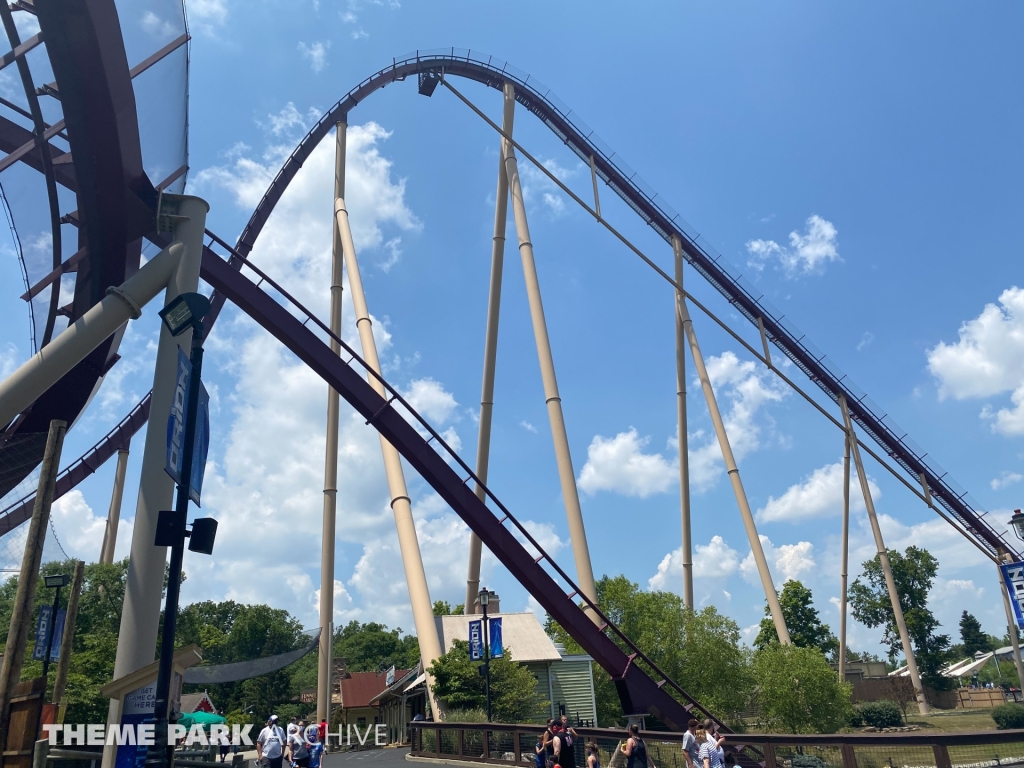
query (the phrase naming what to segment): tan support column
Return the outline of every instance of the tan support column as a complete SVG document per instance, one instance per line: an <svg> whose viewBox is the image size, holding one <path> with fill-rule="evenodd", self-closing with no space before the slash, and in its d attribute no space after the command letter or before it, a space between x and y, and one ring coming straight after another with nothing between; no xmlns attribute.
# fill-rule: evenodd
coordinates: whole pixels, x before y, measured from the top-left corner
<svg viewBox="0 0 1024 768"><path fill-rule="evenodd" d="M167 559L167 548L154 546L158 511L172 509L174 484L164 469L166 462L166 420L174 396L179 345L184 350L190 350L191 329L174 338L161 322L154 375L150 416L145 438L137 504L113 676L116 680L154 662ZM172 237L185 247L176 271L171 277L164 294L164 306L182 293L197 291L208 203L197 197L164 193L162 197L162 212L175 215ZM117 748L109 744L104 750L102 768L112 768ZM118 703L112 699L108 712L109 725L117 722Z"/></svg>
<svg viewBox="0 0 1024 768"><path fill-rule="evenodd" d="M846 682L847 620L849 538L850 486L850 480L851 460L849 435L844 439L843 480L843 512L842 535L841 574L840 617L838 674L841 682Z"/></svg>
<svg viewBox="0 0 1024 768"><path fill-rule="evenodd" d="M381 436L380 442L391 498L391 505L395 518L399 543L423 665L426 670L442 654L410 503L399 452ZM373 371L380 373L380 365L355 251L347 210L343 198L338 198L335 204L336 220L342 241L345 265L348 274L363 358ZM433 712L443 719L443 709L434 694L432 676L428 673L428 694ZM368 381L381 396L387 398L388 394L380 380L368 374Z"/></svg>
<svg viewBox="0 0 1024 768"><path fill-rule="evenodd" d="M113 489L99 562L109 564L113 562L114 553L116 545L117 533L125 479L129 450L127 446L118 450Z"/></svg>
<svg viewBox="0 0 1024 768"><path fill-rule="evenodd" d="M851 449L874 538L880 565L884 575L908 668L919 706L920 715L930 715L930 709L925 697L912 646L891 568L888 555L877 518L873 501L845 397L840 395L839 402L842 412L848 440Z"/></svg>
<svg viewBox="0 0 1024 768"><path fill-rule="evenodd" d="M684 300L683 294L676 289L675 294L676 311L675 317L677 392L677 413L679 453L680 487L682 544L681 555L683 574L683 595L684 605L690 610L694 609L692 551L688 451L685 350L685 332L678 307ZM673 248L675 263L675 279L678 286L683 286L684 273L683 254L680 239L673 235Z"/></svg>
<svg viewBox="0 0 1024 768"><path fill-rule="evenodd" d="M333 620L336 532L336 509L340 400L339 393L329 386L328 391L322 535L321 572L319 610L321 632L319 645L317 689L317 721L330 720L331 698L331 670L330 663L333 639ZM332 224L332 269L330 315L330 330L340 338L343 294L343 249L337 226ZM347 124L339 121L336 125L336 151L334 199L344 198L344 192ZM332 353L340 356L341 345L333 337L330 341Z"/></svg>
<svg viewBox="0 0 1024 768"><path fill-rule="evenodd" d="M505 172L504 161L508 141L502 137L499 149L499 162L492 246L492 256L485 338L484 361L476 463L475 473L482 483L487 484L495 372L507 214L508 190L508 178ZM465 614L475 613L475 601L479 591L482 544L478 536L471 531L465 606ZM512 135L515 103L513 87L506 83L504 90L504 105L502 129L506 135ZM476 493L482 501L486 501L483 487L476 485Z"/></svg>
<svg viewBox="0 0 1024 768"><path fill-rule="evenodd" d="M559 476L577 574L577 583L584 596L596 602L596 589L572 462L544 313L539 283L514 148L508 145L505 160L512 201L514 216L528 299ZM596 624L599 619L593 612L587 611Z"/></svg>
<svg viewBox="0 0 1024 768"><path fill-rule="evenodd" d="M65 699L67 681L70 664L79 603L84 577L84 569L85 565L83 561L76 561L75 568L71 584L62 639L60 647L58 664L55 676L52 700L58 707L57 722L63 724L67 703Z"/></svg>
<svg viewBox="0 0 1024 768"><path fill-rule="evenodd" d="M997 561L997 569L999 573L999 588L1002 595L1008 624L1008 632L1011 642L1014 660L1021 690L1024 691L1024 664L1022 660L1018 636L1017 625L1001 570ZM1000 550L999 555L1001 559L1008 563L1013 561L1005 551Z"/></svg>
<svg viewBox="0 0 1024 768"><path fill-rule="evenodd" d="M32 622L33 608L45 538L67 424L63 421L55 420L50 422L36 495L14 601L5 650L0 668L0 750L5 749L8 733L11 698L14 688L20 680L23 666L28 635Z"/></svg>
<svg viewBox="0 0 1024 768"><path fill-rule="evenodd" d="M780 643L789 645L791 641L779 601L740 476L712 386L685 301L676 302L679 318L686 334L691 352L730 480L741 515L754 559Z"/></svg>

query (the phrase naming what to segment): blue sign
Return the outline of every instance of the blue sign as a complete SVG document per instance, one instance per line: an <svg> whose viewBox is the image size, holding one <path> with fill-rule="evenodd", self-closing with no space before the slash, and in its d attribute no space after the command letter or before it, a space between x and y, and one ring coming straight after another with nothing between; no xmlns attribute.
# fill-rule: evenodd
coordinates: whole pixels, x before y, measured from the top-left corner
<svg viewBox="0 0 1024 768"><path fill-rule="evenodd" d="M469 648L470 660L475 661L482 660L484 656L483 629L481 620L469 621Z"/></svg>
<svg viewBox="0 0 1024 768"><path fill-rule="evenodd" d="M41 661L45 659L47 636L50 630L52 611L52 605L42 605L40 611L36 631L36 638L32 656L34 660ZM66 611L62 609L57 612L52 634L50 650L50 660L58 662L66 615Z"/></svg>
<svg viewBox="0 0 1024 768"><path fill-rule="evenodd" d="M176 386L167 422L167 453L165 470L174 481L180 485L184 451L184 440L186 409L191 381L192 366L189 359L179 346L178 363L176 370ZM199 506L202 485L208 453L210 435L209 396L204 385L200 382L199 401L195 432L193 439L193 462L190 481L189 494L191 500Z"/></svg>
<svg viewBox="0 0 1024 768"><path fill-rule="evenodd" d="M499 617L489 619L489 649L491 658L499 658L503 657L502 623L502 619Z"/></svg>
<svg viewBox="0 0 1024 768"><path fill-rule="evenodd" d="M1018 628L1024 629L1024 563L1019 562L1010 564L1001 564L1000 568L1005 585L1008 591L1015 618Z"/></svg>
<svg viewBox="0 0 1024 768"><path fill-rule="evenodd" d="M120 720L121 725L136 728L141 724L154 722L156 683L152 682L137 689L125 695ZM148 746L132 744L122 744L117 747L115 762L115 768L144 768L148 750Z"/></svg>

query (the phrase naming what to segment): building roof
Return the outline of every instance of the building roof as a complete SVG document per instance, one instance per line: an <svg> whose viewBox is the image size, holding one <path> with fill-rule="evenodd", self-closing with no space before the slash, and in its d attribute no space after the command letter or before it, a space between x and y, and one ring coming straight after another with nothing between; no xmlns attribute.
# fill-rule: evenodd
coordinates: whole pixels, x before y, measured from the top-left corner
<svg viewBox="0 0 1024 768"><path fill-rule="evenodd" d="M201 711L215 713L216 711L211 698L207 692L182 694L180 698L180 704L181 712L186 713L192 713L197 711Z"/></svg>
<svg viewBox="0 0 1024 768"><path fill-rule="evenodd" d="M347 709L369 707L375 699L387 689L385 672L351 672L349 676L341 680L341 691L342 708ZM395 674L396 680L405 676L409 670L396 670Z"/></svg>
<svg viewBox="0 0 1024 768"><path fill-rule="evenodd" d="M561 657L554 644L532 612L498 614L487 618L502 618L502 631L504 647L510 650L514 660L521 663L551 661L559 661ZM469 621L481 618L477 615L452 615L435 617L444 653L452 649L454 639L469 640Z"/></svg>

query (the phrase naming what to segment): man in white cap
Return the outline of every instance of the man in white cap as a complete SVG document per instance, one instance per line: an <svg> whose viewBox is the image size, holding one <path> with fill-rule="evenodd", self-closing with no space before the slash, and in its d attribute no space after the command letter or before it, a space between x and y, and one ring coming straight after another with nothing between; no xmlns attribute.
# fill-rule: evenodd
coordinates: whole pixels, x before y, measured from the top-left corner
<svg viewBox="0 0 1024 768"><path fill-rule="evenodd" d="M277 715L271 715L265 728L260 732L256 743L257 761L268 768L282 768L285 742L285 733L278 725L278 719Z"/></svg>

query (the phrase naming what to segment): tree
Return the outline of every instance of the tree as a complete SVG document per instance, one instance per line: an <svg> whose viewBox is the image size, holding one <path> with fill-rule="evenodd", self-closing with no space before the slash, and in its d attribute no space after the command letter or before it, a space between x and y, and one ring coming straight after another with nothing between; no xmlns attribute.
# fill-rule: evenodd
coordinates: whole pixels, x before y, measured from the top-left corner
<svg viewBox="0 0 1024 768"><path fill-rule="evenodd" d="M826 655L837 653L839 645L837 638L832 634L828 625L822 624L817 610L812 605L812 591L797 580L787 580L779 596L782 612L793 644L799 647L814 647L819 649ZM774 623L771 617L770 609L766 604L765 611L766 618L762 619L759 633L754 643L755 648L762 649L773 643L778 643L778 637Z"/></svg>
<svg viewBox="0 0 1024 768"><path fill-rule="evenodd" d="M739 643L739 626L710 606L696 612L686 609L678 595L668 592L643 590L623 576L612 577L604 576L597 583L597 600L602 611L662 670L717 716L727 718L744 708L753 686L748 660ZM599 726L612 727L625 722L615 686L607 672L595 666L593 671ZM550 617L545 628L555 641L563 643L569 653L582 653L582 648ZM633 652L612 633L608 633L628 655Z"/></svg>
<svg viewBox="0 0 1024 768"><path fill-rule="evenodd" d="M893 576L917 663L923 682L938 690L946 689L951 682L938 671L949 656L950 641L948 635L938 635L935 631L940 625L928 608L928 594L938 569L938 562L927 550L911 545L902 553L895 550L887 550ZM894 664L902 652L902 645L881 567L877 556L862 564L864 573L854 581L849 590L849 602L855 619L869 627L884 627L883 643L889 646L889 661Z"/></svg>
<svg viewBox="0 0 1024 768"><path fill-rule="evenodd" d="M433 612L434 616L456 615L465 615L465 608L464 604L458 604L453 608L450 603L446 601L438 600L433 603Z"/></svg>
<svg viewBox="0 0 1024 768"><path fill-rule="evenodd" d="M852 685L837 680L835 672L819 649L774 643L765 646L754 654L753 665L760 711L761 725L766 731L796 733L833 733L847 724L852 710L851 696Z"/></svg>
<svg viewBox="0 0 1024 768"><path fill-rule="evenodd" d="M497 722L517 723L527 721L546 703L539 698L537 692L537 679L530 670L514 661L510 649L506 648L503 657L490 660L490 681L492 708L492 719ZM470 660L468 641L454 640L452 649L434 661L428 669L434 679L434 693L451 709L486 709L485 679L480 672L482 662Z"/></svg>
<svg viewBox="0 0 1024 768"><path fill-rule="evenodd" d="M959 624L964 655L973 657L978 652L987 652L993 650L988 637L982 630L980 623L976 617L964 609Z"/></svg>

